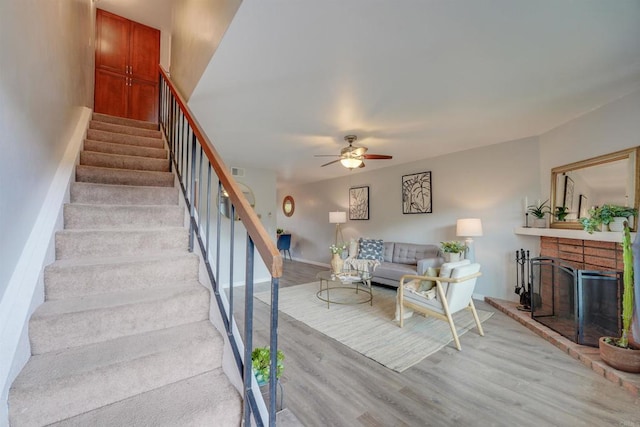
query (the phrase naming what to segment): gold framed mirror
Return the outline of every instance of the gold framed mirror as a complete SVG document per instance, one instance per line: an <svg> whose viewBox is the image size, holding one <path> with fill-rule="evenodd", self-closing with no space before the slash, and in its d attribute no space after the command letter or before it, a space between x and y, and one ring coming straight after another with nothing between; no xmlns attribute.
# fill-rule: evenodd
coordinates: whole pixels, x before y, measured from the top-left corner
<svg viewBox="0 0 640 427"><path fill-rule="evenodd" d="M288 195L284 197L282 206L283 212L287 217L291 217L293 214L295 210L295 203L293 197L289 195Z"/></svg>
<svg viewBox="0 0 640 427"><path fill-rule="evenodd" d="M640 153L640 146L553 168L551 172L551 195L550 200L552 228L583 229L579 219L583 217L588 217L588 209L605 204L613 204L623 206L631 206L638 209L640 200L640 163L637 158ZM566 207L566 217L561 222L555 215L559 207ZM636 230L637 218L633 218L632 230Z"/></svg>

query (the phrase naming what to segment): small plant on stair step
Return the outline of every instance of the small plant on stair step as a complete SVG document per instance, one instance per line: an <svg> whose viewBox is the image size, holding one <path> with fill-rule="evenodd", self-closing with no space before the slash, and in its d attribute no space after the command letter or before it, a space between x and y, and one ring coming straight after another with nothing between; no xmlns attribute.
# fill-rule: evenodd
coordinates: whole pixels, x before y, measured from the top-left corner
<svg viewBox="0 0 640 427"><path fill-rule="evenodd" d="M252 353L252 364L253 370L259 385L264 385L270 380L270 351L269 347L256 347ZM280 378L283 372L284 366L283 367L284 355L282 351L278 349L276 364L276 378Z"/></svg>

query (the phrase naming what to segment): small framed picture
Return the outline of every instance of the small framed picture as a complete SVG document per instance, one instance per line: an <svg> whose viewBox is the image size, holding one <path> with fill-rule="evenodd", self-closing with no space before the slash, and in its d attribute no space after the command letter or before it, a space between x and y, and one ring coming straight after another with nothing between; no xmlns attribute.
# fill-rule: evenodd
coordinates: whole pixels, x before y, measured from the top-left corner
<svg viewBox="0 0 640 427"><path fill-rule="evenodd" d="M359 187L353 187L349 189L349 220L369 220L369 186L361 186Z"/></svg>

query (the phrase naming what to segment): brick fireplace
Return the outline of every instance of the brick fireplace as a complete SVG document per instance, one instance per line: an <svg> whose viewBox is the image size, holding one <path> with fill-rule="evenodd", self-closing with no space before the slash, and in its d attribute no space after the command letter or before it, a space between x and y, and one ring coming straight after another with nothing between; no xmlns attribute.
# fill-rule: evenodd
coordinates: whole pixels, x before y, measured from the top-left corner
<svg viewBox="0 0 640 427"><path fill-rule="evenodd" d="M564 238L540 236L540 255L544 257L549 257L558 258L564 261L575 269L592 270L618 270L622 271L623 267L622 254L622 248L619 243L613 242Z"/></svg>

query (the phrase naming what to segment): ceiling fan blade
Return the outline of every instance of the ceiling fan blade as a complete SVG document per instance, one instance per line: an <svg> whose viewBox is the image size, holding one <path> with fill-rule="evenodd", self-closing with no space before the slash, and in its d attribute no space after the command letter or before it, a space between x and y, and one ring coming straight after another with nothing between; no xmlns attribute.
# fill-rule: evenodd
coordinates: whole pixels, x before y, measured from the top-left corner
<svg viewBox="0 0 640 427"><path fill-rule="evenodd" d="M314 155L314 157L342 157L339 155Z"/></svg>
<svg viewBox="0 0 640 427"><path fill-rule="evenodd" d="M362 156L366 159L392 159L392 156L388 155L372 154L365 154Z"/></svg>
<svg viewBox="0 0 640 427"><path fill-rule="evenodd" d="M332 161L325 164L321 165L321 167L327 166L340 161L342 159L339 159Z"/></svg>
<svg viewBox="0 0 640 427"><path fill-rule="evenodd" d="M353 156L361 156L365 154L367 150L367 148L365 147L354 147L354 148L351 152Z"/></svg>

